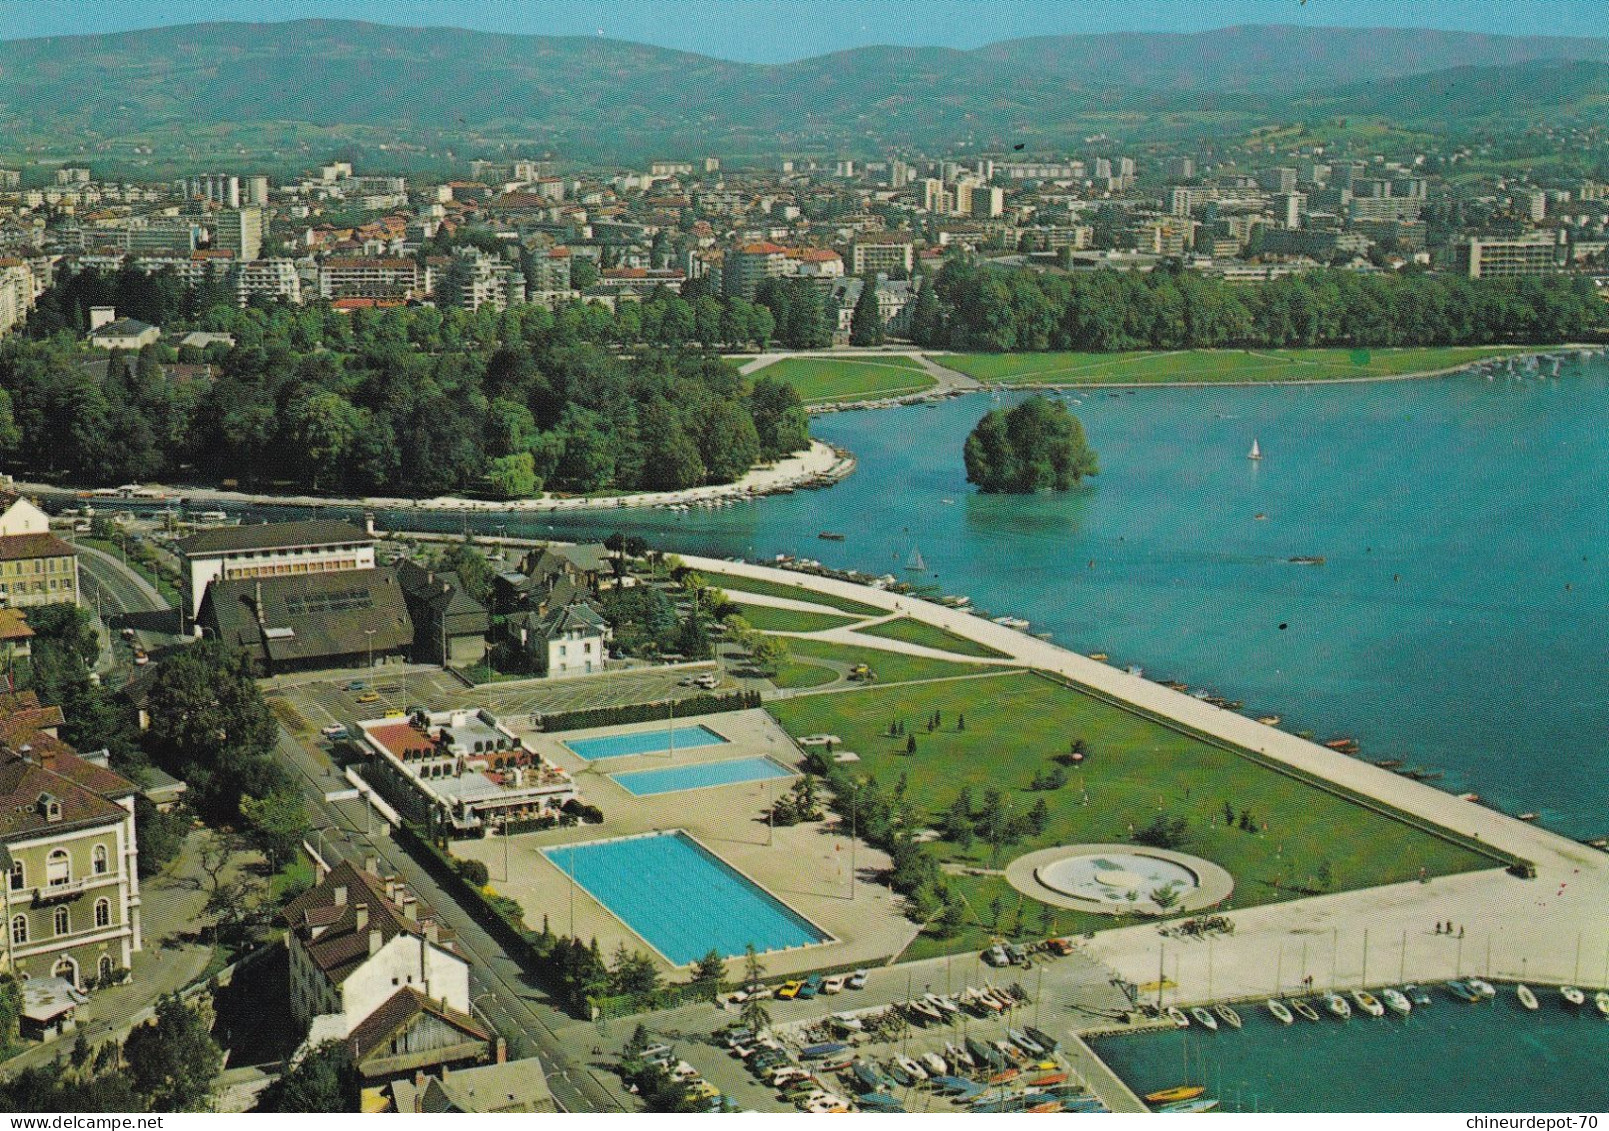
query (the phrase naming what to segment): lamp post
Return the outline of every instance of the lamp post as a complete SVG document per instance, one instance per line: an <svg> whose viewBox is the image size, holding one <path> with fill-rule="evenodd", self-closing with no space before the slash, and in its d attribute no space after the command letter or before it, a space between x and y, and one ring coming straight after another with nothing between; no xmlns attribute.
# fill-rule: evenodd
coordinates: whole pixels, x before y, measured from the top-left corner
<svg viewBox="0 0 1609 1131"><path fill-rule="evenodd" d="M366 667L372 669L373 665L372 654L372 638L375 632L375 629L365 629L364 632L366 639Z"/></svg>

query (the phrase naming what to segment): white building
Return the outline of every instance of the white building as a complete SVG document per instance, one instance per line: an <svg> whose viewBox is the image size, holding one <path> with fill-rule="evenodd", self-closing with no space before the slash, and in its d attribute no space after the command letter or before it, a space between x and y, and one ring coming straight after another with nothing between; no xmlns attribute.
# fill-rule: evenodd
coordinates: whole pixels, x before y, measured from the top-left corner
<svg viewBox="0 0 1609 1131"><path fill-rule="evenodd" d="M187 615L195 618L209 585L216 580L271 577L349 570L371 570L375 568L375 539L350 523L337 520L313 520L220 528L199 533L176 543L175 550L180 555Z"/></svg>

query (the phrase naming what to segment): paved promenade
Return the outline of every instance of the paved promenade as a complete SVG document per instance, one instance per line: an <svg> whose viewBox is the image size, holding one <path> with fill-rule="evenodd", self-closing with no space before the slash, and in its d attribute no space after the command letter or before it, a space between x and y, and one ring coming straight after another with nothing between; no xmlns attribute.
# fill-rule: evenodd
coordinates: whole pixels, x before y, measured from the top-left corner
<svg viewBox="0 0 1609 1131"><path fill-rule="evenodd" d="M1499 868L1413 883L1292 901L1233 913L1236 934L1210 942L1164 940L1152 925L1101 932L1091 945L1092 952L1133 983L1155 982L1161 961L1181 1000L1251 996L1294 990L1308 974L1317 986L1447 978L1459 973L1609 987L1609 854L1252 720L984 619L914 598L767 567L682 555L694 568L801 585L801 600L809 600L805 587L885 608L960 634L1009 654L1013 663L1035 667L1292 767L1534 863L1537 877L1524 880ZM877 646L914 655L946 655L897 641L880 639ZM1464 937L1434 933L1436 922L1463 927ZM815 635L832 640L842 629Z"/></svg>

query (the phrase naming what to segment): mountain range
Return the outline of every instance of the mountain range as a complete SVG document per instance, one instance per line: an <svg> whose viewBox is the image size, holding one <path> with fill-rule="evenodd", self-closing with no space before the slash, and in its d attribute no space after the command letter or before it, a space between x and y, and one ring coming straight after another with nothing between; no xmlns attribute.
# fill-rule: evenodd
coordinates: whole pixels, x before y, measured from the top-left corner
<svg viewBox="0 0 1609 1131"><path fill-rule="evenodd" d="M1405 125L1489 124L1601 111L1609 86L1609 39L1493 35L1429 30L1243 26L1191 34L1127 33L1023 38L967 51L921 47L865 47L783 64L752 64L604 38L527 36L328 20L274 23L206 23L130 32L0 42L0 138L48 149L71 137L101 150L122 145L226 154L299 137L380 145L456 145L467 151L502 144L600 157L785 152L877 152L896 146L971 145L987 148L1053 149L1096 131L1131 139L1169 130L1188 135L1316 115L1374 115Z"/></svg>

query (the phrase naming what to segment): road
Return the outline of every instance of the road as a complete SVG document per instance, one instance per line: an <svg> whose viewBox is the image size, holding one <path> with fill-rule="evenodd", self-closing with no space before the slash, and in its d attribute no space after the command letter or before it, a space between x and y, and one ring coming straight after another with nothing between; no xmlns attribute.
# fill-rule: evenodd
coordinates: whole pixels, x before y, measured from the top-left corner
<svg viewBox="0 0 1609 1131"><path fill-rule="evenodd" d="M105 551L75 542L78 554L82 599L86 605L95 603L104 622L111 628L120 629L126 626L135 629L134 639L142 649L150 651L176 643L179 638L173 631L177 626L172 608L158 590L139 574Z"/></svg>
<svg viewBox="0 0 1609 1131"><path fill-rule="evenodd" d="M361 861L367 856L377 856L387 870L402 877L413 891L436 912L439 919L455 933L458 950L471 964L471 994L474 1010L510 1039L510 1056L539 1055L556 1099L568 1112L621 1110L621 1106L588 1066L573 1061L564 1052L554 1034L555 1028L572 1020L548 1004L544 993L476 922L391 836L385 822L364 800L326 801L326 794L349 789L350 784L322 750L304 745L281 725L277 750L282 762L295 771L319 827L313 845L329 859Z"/></svg>

